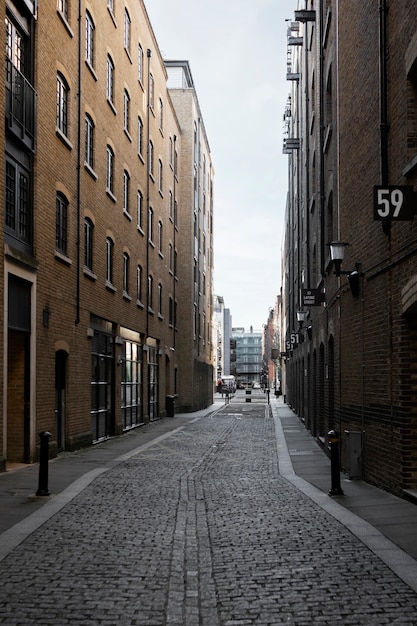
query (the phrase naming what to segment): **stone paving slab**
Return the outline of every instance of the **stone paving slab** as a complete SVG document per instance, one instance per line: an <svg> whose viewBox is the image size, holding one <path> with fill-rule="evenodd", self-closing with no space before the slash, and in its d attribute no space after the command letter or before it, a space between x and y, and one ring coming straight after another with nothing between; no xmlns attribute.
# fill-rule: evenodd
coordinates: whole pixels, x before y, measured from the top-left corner
<svg viewBox="0 0 417 626"><path fill-rule="evenodd" d="M276 423L266 407L255 405L249 411L245 404L231 403L212 415L190 421L182 428L135 451L125 451L115 463L108 465L89 482L30 534L0 562L0 624L19 626L79 624L85 626L265 626L329 624L376 626L417 624L417 594L350 530L303 491L279 470L286 466L276 456L284 457L282 442L276 440Z"/></svg>

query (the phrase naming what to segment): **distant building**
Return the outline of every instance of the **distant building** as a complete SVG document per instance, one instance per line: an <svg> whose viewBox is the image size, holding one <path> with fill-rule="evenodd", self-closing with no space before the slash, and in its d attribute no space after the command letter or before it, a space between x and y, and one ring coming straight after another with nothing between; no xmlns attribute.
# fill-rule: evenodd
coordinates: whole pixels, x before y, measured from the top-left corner
<svg viewBox="0 0 417 626"><path fill-rule="evenodd" d="M237 384L249 385L261 382L262 360L262 331L253 331L253 327L248 331L240 327L234 327L232 330L232 338L234 346L234 353L233 357L234 361L231 362L231 374L236 377Z"/></svg>

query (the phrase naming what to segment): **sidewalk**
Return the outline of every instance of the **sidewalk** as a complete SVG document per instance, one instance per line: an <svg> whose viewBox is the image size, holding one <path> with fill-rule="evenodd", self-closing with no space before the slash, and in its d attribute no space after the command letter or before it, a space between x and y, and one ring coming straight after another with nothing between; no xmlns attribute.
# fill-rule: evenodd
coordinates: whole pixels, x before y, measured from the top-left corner
<svg viewBox="0 0 417 626"><path fill-rule="evenodd" d="M275 426L280 474L341 522L377 554L404 580L417 592L417 506L358 480L353 481L341 476L341 485L345 495L329 497L328 493L331 483L330 459L306 430L302 422L284 402L271 394L271 408ZM33 530L29 519L38 518L37 527L61 508L97 476L101 473L178 431L182 430L194 421L220 410L226 405L226 399L215 393L215 403L205 410L190 414L178 414L173 418L165 418L93 447L73 453L63 453L49 463L49 489L52 496L40 497L35 496L38 484L38 464L32 465L18 470L0 474L0 534L0 555L2 559L2 543L8 553L10 542L17 544ZM263 401L260 396L253 399L255 404ZM238 400L242 402L242 398L231 399L232 404ZM30 516L37 511L38 516Z"/></svg>

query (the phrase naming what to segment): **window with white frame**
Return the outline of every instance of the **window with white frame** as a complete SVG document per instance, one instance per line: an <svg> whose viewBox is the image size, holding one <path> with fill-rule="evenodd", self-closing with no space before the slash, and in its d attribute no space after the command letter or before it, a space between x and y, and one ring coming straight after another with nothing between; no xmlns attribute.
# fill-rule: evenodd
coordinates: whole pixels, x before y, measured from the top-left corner
<svg viewBox="0 0 417 626"><path fill-rule="evenodd" d="M158 165L158 189L162 196L163 192L163 165L161 160L159 158Z"/></svg>
<svg viewBox="0 0 417 626"><path fill-rule="evenodd" d="M152 74L149 74L149 105L152 110L154 110L154 79Z"/></svg>
<svg viewBox="0 0 417 626"><path fill-rule="evenodd" d="M68 136L68 102L69 88L67 83L64 77L61 73L58 73L57 78L57 100L56 121L56 125L60 132L61 132L66 136Z"/></svg>
<svg viewBox="0 0 417 626"><path fill-rule="evenodd" d="M143 273L142 266L138 264L137 269L136 278L137 298L137 302L140 303L142 302L142 279Z"/></svg>
<svg viewBox="0 0 417 626"><path fill-rule="evenodd" d="M94 167L94 123L90 115L86 113L85 118L85 161L92 170Z"/></svg>
<svg viewBox="0 0 417 626"><path fill-rule="evenodd" d="M163 130L163 102L161 98L159 98L159 128L162 133Z"/></svg>
<svg viewBox="0 0 417 626"><path fill-rule="evenodd" d="M130 214L130 176L128 171L124 169L123 182L123 209L125 213Z"/></svg>
<svg viewBox="0 0 417 626"><path fill-rule="evenodd" d="M162 317L162 306L163 302L162 301L163 287L161 283L159 283L158 286L158 315Z"/></svg>
<svg viewBox="0 0 417 626"><path fill-rule="evenodd" d="M152 275L149 275L148 278L148 308L152 310L153 308L153 279Z"/></svg>
<svg viewBox="0 0 417 626"><path fill-rule="evenodd" d="M68 218L68 201L64 195L60 193L56 193L56 249L63 254L67 256L67 240L68 226L67 222Z"/></svg>
<svg viewBox="0 0 417 626"><path fill-rule="evenodd" d="M138 131L137 135L138 149L138 154L143 157L143 124L142 120L140 116L138 116Z"/></svg>
<svg viewBox="0 0 417 626"><path fill-rule="evenodd" d="M67 21L68 19L68 0L58 0L57 3L57 8L60 13L64 16Z"/></svg>
<svg viewBox="0 0 417 626"><path fill-rule="evenodd" d="M111 146L107 145L106 158L106 187L107 191L113 194L114 190L114 154L113 150Z"/></svg>
<svg viewBox="0 0 417 626"><path fill-rule="evenodd" d="M143 76L144 60L144 56L143 49L141 45L142 44L138 44L138 79L141 84L143 83Z"/></svg>
<svg viewBox="0 0 417 626"><path fill-rule="evenodd" d="M115 68L114 63L110 55L107 55L106 74L106 96L109 102L113 104L114 98L114 76Z"/></svg>
<svg viewBox="0 0 417 626"><path fill-rule="evenodd" d="M131 21L129 13L127 9L125 7L124 16L124 46L126 51L130 54L131 31Z"/></svg>
<svg viewBox="0 0 417 626"><path fill-rule="evenodd" d="M137 198L137 228L142 231L143 231L143 196L142 192L138 189Z"/></svg>
<svg viewBox="0 0 417 626"><path fill-rule="evenodd" d="M114 245L113 241L110 237L106 237L106 280L111 286L113 283L113 263Z"/></svg>
<svg viewBox="0 0 417 626"><path fill-rule="evenodd" d="M93 20L90 13L87 10L86 14L85 27L85 58L87 63L92 67L94 67L94 56L95 52L94 47L94 40L95 28Z"/></svg>
<svg viewBox="0 0 417 626"><path fill-rule="evenodd" d="M150 206L148 213L148 240L151 242L153 242L153 221L154 213L153 215L153 210Z"/></svg>
<svg viewBox="0 0 417 626"><path fill-rule="evenodd" d="M125 294L129 294L129 272L130 258L128 253L124 251L123 256L123 291Z"/></svg>
<svg viewBox="0 0 417 626"><path fill-rule="evenodd" d="M158 224L158 251L161 255L162 254L163 244L163 225L161 221L159 221Z"/></svg>
<svg viewBox="0 0 417 626"><path fill-rule="evenodd" d="M88 218L85 218L84 223L84 265L88 270L93 271L93 230L94 226L92 220Z"/></svg>
<svg viewBox="0 0 417 626"><path fill-rule="evenodd" d="M153 177L153 173L154 167L153 168L154 149L153 144L151 140L149 140L149 164L148 162L149 174L152 178Z"/></svg>
<svg viewBox="0 0 417 626"><path fill-rule="evenodd" d="M129 134L130 122L130 96L127 90L125 88L124 93L124 129L127 134Z"/></svg>

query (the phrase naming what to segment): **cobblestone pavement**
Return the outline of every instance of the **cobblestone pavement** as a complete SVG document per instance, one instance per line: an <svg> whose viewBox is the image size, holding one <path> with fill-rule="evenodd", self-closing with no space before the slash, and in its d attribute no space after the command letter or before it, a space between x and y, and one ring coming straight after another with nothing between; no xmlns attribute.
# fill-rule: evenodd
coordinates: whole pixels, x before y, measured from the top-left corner
<svg viewBox="0 0 417 626"><path fill-rule="evenodd" d="M11 626L64 626L71 623L87 626L211 626L350 625L354 626L417 625L417 595L355 536L278 473L274 420L266 413L264 404L232 404L209 416L192 422L184 429L102 472L95 480L0 562L0 624Z"/></svg>

